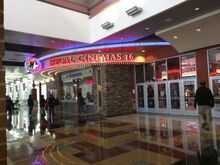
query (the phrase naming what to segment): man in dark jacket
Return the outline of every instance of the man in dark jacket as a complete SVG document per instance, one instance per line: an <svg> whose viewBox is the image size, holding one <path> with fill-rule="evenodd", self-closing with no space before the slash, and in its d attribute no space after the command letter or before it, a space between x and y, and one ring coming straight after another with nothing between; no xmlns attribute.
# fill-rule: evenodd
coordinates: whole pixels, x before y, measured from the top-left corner
<svg viewBox="0 0 220 165"><path fill-rule="evenodd" d="M212 93L210 89L206 87L206 84L203 80L200 84L202 86L198 88L196 92L195 99L194 107L196 108L196 105L198 105L199 116L200 126L203 128L209 129L210 128L211 120L211 108L215 107L214 106L214 98Z"/></svg>
<svg viewBox="0 0 220 165"><path fill-rule="evenodd" d="M49 102L48 100L49 104L48 102L49 106L49 115L50 123L54 123L54 115L55 103L55 99L52 94L51 94L49 98Z"/></svg>
<svg viewBox="0 0 220 165"><path fill-rule="evenodd" d="M9 120L11 123L12 118L12 114L13 104L14 106L13 102L9 96L7 96L6 103L6 111L8 111L9 116Z"/></svg>
<svg viewBox="0 0 220 165"><path fill-rule="evenodd" d="M29 116L33 115L32 114L32 112L34 104L33 100L31 95L29 95L28 102L29 112Z"/></svg>

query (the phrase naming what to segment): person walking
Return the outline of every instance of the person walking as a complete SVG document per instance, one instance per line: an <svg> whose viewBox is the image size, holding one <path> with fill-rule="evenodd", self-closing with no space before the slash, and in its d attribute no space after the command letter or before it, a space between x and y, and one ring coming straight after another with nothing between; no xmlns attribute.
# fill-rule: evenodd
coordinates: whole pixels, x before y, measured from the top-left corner
<svg viewBox="0 0 220 165"><path fill-rule="evenodd" d="M45 103L46 101L43 94L42 96L41 94L40 99L40 114L45 114Z"/></svg>
<svg viewBox="0 0 220 165"><path fill-rule="evenodd" d="M81 93L78 93L78 100L77 98L78 108L79 113L80 115L83 111L84 106L85 102L84 103L84 98L83 98Z"/></svg>
<svg viewBox="0 0 220 165"><path fill-rule="evenodd" d="M7 96L6 103L6 111L8 111L9 117L9 122L11 122L12 118L12 114L13 104L14 106L13 102L9 96Z"/></svg>
<svg viewBox="0 0 220 165"><path fill-rule="evenodd" d="M210 129L211 125L211 108L215 107L214 106L214 98L212 93L210 89L206 87L206 85L205 81L201 81L203 82L200 82L201 87L198 88L196 92L195 97L194 107L196 108L197 104L198 106L199 116L199 120L201 128L204 129Z"/></svg>
<svg viewBox="0 0 220 165"><path fill-rule="evenodd" d="M28 102L29 112L29 116L33 115L32 114L33 106L34 106L34 102L32 98L32 95L29 95Z"/></svg>
<svg viewBox="0 0 220 165"><path fill-rule="evenodd" d="M54 123L54 115L55 103L55 99L52 94L51 94L49 98L48 105L49 103L49 115L50 123Z"/></svg>

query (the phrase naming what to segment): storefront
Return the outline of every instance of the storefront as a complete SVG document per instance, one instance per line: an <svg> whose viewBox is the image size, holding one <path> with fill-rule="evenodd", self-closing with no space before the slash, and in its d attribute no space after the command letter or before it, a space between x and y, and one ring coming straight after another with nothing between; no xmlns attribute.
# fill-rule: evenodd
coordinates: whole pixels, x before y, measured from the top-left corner
<svg viewBox="0 0 220 165"><path fill-rule="evenodd" d="M198 115L198 111L194 107L194 98L195 92L197 88L196 65L196 58L195 53L186 54L169 58L160 59L149 63L141 64L135 66L136 91L137 109L138 112L167 113L168 114L194 115Z"/></svg>

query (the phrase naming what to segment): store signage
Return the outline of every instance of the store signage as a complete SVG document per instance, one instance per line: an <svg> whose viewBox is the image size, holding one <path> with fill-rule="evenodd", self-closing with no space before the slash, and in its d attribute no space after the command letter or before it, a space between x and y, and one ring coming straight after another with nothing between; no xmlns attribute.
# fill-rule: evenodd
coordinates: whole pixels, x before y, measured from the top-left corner
<svg viewBox="0 0 220 165"><path fill-rule="evenodd" d="M73 78L82 76L81 72L75 72L77 73L72 73L64 75L63 74L61 79L63 80L66 79L72 79Z"/></svg>
<svg viewBox="0 0 220 165"><path fill-rule="evenodd" d="M34 58L30 58L25 61L25 66L26 70L27 70L32 73L35 73L40 71L41 69L41 63L38 59Z"/></svg>
<svg viewBox="0 0 220 165"><path fill-rule="evenodd" d="M113 63L128 62L126 63L132 62L136 62L134 57L132 53L125 54L121 53L99 53L95 54L83 54L64 56L50 59L49 64L49 66L56 66L64 64L89 64L106 63Z"/></svg>

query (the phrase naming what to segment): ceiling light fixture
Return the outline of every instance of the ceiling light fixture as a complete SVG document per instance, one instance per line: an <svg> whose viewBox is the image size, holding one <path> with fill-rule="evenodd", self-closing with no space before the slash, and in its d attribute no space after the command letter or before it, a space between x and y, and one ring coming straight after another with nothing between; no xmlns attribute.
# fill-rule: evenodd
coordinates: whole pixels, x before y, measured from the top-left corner
<svg viewBox="0 0 220 165"><path fill-rule="evenodd" d="M144 50L140 51L144 53L146 51Z"/></svg>
<svg viewBox="0 0 220 165"><path fill-rule="evenodd" d="M201 9L200 8L198 7L193 10L197 11Z"/></svg>
<svg viewBox="0 0 220 165"><path fill-rule="evenodd" d="M106 22L102 24L101 25L102 28L107 30L113 27L114 25L114 24L109 22L108 20L107 22Z"/></svg>
<svg viewBox="0 0 220 165"><path fill-rule="evenodd" d="M146 26L145 30L149 30L151 28L147 27Z"/></svg>
<svg viewBox="0 0 220 165"><path fill-rule="evenodd" d="M125 39L123 38L122 36L121 40Z"/></svg>
<svg viewBox="0 0 220 165"><path fill-rule="evenodd" d="M174 39L178 39L178 36L176 35L173 36Z"/></svg>
<svg viewBox="0 0 220 165"><path fill-rule="evenodd" d="M55 43L55 41L53 40L51 40L51 43Z"/></svg>
<svg viewBox="0 0 220 165"><path fill-rule="evenodd" d="M134 16L142 12L142 8L135 6L131 8L127 10L126 11L127 15L130 16Z"/></svg>
<svg viewBox="0 0 220 165"><path fill-rule="evenodd" d="M196 30L197 32L201 32L202 29L199 27L197 27Z"/></svg>

